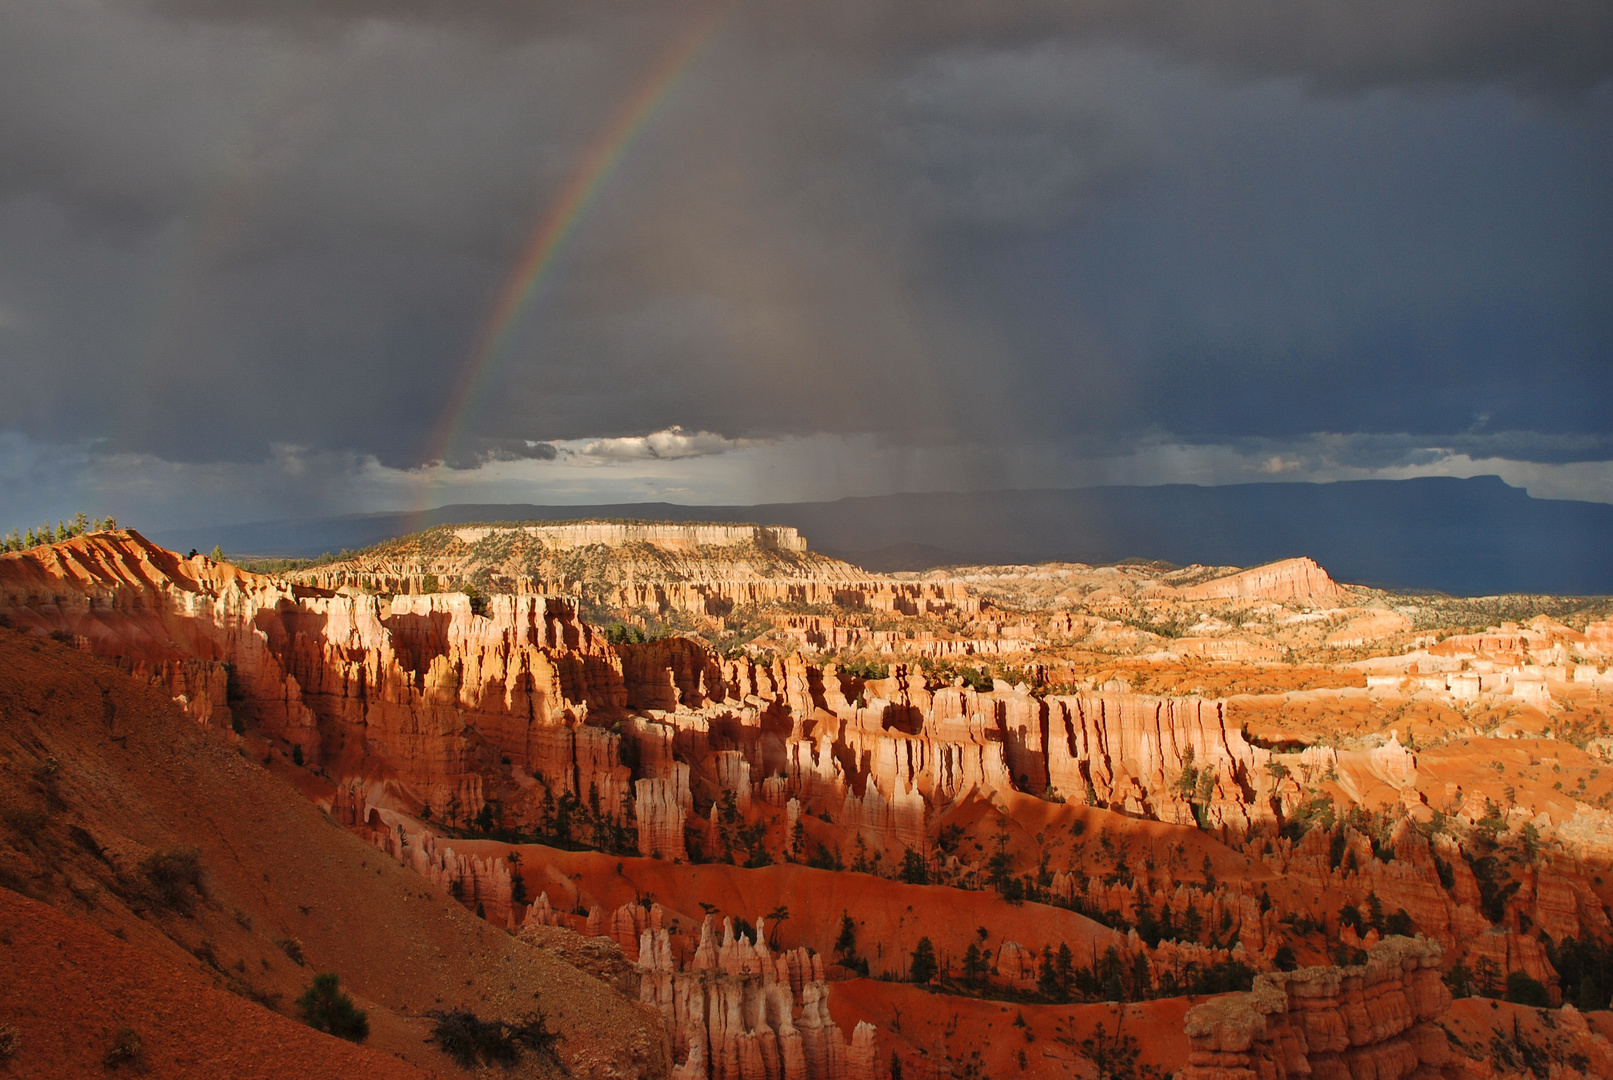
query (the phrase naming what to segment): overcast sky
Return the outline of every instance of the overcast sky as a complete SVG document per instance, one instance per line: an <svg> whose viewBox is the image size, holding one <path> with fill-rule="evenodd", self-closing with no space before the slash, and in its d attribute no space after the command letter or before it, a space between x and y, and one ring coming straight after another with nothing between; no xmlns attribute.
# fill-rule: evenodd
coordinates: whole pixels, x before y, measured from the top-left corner
<svg viewBox="0 0 1613 1080"><path fill-rule="evenodd" d="M907 490L1497 473L1541 496L1613 500L1613 5L1579 0L1292 0L1025 2L524 3L501 0L0 0L0 530L86 510L151 528L479 501L788 501ZM598 186L447 448L436 438L516 259L591 144L697 26L713 27L683 74Z"/></svg>

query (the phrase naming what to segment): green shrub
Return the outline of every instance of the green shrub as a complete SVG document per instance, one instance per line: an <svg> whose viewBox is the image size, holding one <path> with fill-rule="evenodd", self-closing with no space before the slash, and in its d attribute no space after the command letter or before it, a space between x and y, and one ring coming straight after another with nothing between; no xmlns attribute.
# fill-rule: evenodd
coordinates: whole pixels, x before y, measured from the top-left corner
<svg viewBox="0 0 1613 1080"><path fill-rule="evenodd" d="M519 1023L496 1020L482 1020L472 1012L455 1010L430 1012L436 1023L430 1039L465 1069L474 1068L478 1062L511 1066L518 1062L525 1049L544 1056L558 1064L554 1049L558 1034L548 1030L545 1018L541 1012L529 1014Z"/></svg>
<svg viewBox="0 0 1613 1080"><path fill-rule="evenodd" d="M202 897L206 896L205 874L201 863L199 849L190 848L155 852L139 863L139 871L147 882L153 900L162 906L188 912L193 904L191 891Z"/></svg>
<svg viewBox="0 0 1613 1080"><path fill-rule="evenodd" d="M1522 971L1513 971L1506 976L1505 1000L1512 1003L1542 1008L1549 1008L1551 1004L1549 992L1543 984Z"/></svg>
<svg viewBox="0 0 1613 1080"><path fill-rule="evenodd" d="M306 961L300 940L293 938L279 939L275 943L298 967L305 966Z"/></svg>
<svg viewBox="0 0 1613 1080"><path fill-rule="evenodd" d="M910 848L905 848L902 863L899 873L899 879L907 884L925 885L929 883L928 866L922 854Z"/></svg>
<svg viewBox="0 0 1613 1080"><path fill-rule="evenodd" d="M339 989L339 977L335 972L316 975L311 985L297 1001L297 1009L304 1022L316 1029L353 1042L363 1042L369 1035L368 1015L355 1007L350 997Z"/></svg>
<svg viewBox="0 0 1613 1080"><path fill-rule="evenodd" d="M146 1068L142 1040L130 1027L122 1026L117 1029L111 1046L103 1057L103 1066L108 1069L116 1069L126 1064L137 1072L144 1072Z"/></svg>

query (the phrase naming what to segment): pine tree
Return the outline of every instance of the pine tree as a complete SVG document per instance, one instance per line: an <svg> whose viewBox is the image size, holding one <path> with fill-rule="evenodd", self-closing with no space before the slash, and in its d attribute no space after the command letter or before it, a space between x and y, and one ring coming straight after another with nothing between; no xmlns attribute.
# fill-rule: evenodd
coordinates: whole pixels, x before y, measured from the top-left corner
<svg viewBox="0 0 1613 1080"><path fill-rule="evenodd" d="M1124 985L1122 979L1122 964L1117 950L1113 945L1106 949L1102 961L1102 999L1111 1002L1120 1002L1126 999Z"/></svg>
<svg viewBox="0 0 1613 1080"><path fill-rule="evenodd" d="M1058 977L1051 945L1045 945L1042 954L1040 971L1038 977L1038 991L1050 1001L1058 1001L1061 997Z"/></svg>
<svg viewBox="0 0 1613 1080"><path fill-rule="evenodd" d="M972 987L978 986L985 974L986 966L980 948L976 943L971 941L966 950L963 960L963 969L962 974L965 985Z"/></svg>
<svg viewBox="0 0 1613 1080"><path fill-rule="evenodd" d="M521 874L521 854L517 851L511 851L507 857L510 866L512 878L512 900L516 903L525 903L527 896L526 886Z"/></svg>
<svg viewBox="0 0 1613 1080"><path fill-rule="evenodd" d="M1073 954L1068 943L1061 943L1056 955L1056 971L1059 990L1062 998L1068 1000L1074 981L1074 969Z"/></svg>
<svg viewBox="0 0 1613 1080"><path fill-rule="evenodd" d="M839 933L833 947L833 952L838 963L849 968L855 967L858 959L855 922L848 912L843 912Z"/></svg>
<svg viewBox="0 0 1613 1080"><path fill-rule="evenodd" d="M899 879L908 884L925 885L929 883L928 867L922 855L910 848L904 848L902 864L899 874Z"/></svg>
<svg viewBox="0 0 1613 1080"><path fill-rule="evenodd" d="M910 978L912 982L922 985L929 983L936 975L938 971L937 959L933 945L929 938L925 936L920 938L912 955L910 966Z"/></svg>
<svg viewBox="0 0 1613 1080"><path fill-rule="evenodd" d="M1583 977L1579 986L1576 1005L1580 1012L1598 1011L1608 1007L1608 999L1607 995L1602 994L1593 978L1588 974Z"/></svg>
<svg viewBox="0 0 1613 1080"><path fill-rule="evenodd" d="M1140 951L1134 955L1132 979L1132 996L1134 1000L1142 1000L1147 998L1153 990L1152 978L1146 954Z"/></svg>

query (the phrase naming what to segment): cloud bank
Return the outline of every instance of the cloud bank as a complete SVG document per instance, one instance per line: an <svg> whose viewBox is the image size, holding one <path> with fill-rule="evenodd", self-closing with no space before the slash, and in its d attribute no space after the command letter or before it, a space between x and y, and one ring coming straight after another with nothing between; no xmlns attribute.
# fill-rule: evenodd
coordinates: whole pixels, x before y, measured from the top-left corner
<svg viewBox="0 0 1613 1080"><path fill-rule="evenodd" d="M594 194L463 418L446 414L520 252L604 125L704 8L635 2L584 6L231 0L0 0L0 424L0 501L22 513L70 514L81 489L131 499L177 521L311 515L497 489L523 501L680 489L702 502L786 483L825 494L1023 485L1027 475L1244 477L1329 478L1351 470L1477 468L1604 500L1613 433L1613 9L1565 1L1174 2L850 3L735 6ZM445 455L432 438L450 419L466 432Z"/></svg>

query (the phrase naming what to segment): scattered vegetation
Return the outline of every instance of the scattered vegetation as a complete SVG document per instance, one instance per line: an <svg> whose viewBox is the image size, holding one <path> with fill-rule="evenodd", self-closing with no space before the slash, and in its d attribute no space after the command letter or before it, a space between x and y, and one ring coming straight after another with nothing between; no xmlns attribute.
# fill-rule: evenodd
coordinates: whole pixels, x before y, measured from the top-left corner
<svg viewBox="0 0 1613 1080"><path fill-rule="evenodd" d="M1158 1067L1139 1063L1140 1047L1136 1037L1124 1032L1117 1018L1116 1031L1111 1036L1101 1023L1090 1035L1079 1044L1081 1053L1094 1064L1099 1080L1158 1080L1162 1074Z"/></svg>
<svg viewBox="0 0 1613 1080"><path fill-rule="evenodd" d="M205 899L207 895L204 869L202 865L199 848L188 848L155 852L140 862L138 869L147 886L150 899L160 906L187 914L191 911L196 897Z"/></svg>
<svg viewBox="0 0 1613 1080"><path fill-rule="evenodd" d="M103 1058L104 1068L115 1070L126 1066L135 1072L144 1073L147 1069L142 1040L134 1030L127 1026L120 1026L115 1032L112 1043Z"/></svg>
<svg viewBox="0 0 1613 1080"><path fill-rule="evenodd" d="M1548 958L1559 976L1559 985L1563 1001L1574 1004L1582 1011L1607 1009L1613 996L1613 944L1587 939L1566 938L1560 943L1553 942L1549 937L1544 937Z"/></svg>
<svg viewBox="0 0 1613 1080"><path fill-rule="evenodd" d="M932 981L938 972L938 965L933 943L926 935L920 938L911 956L909 977L912 982L923 985Z"/></svg>
<svg viewBox="0 0 1613 1080"><path fill-rule="evenodd" d="M0 552L17 552L31 549L35 547L64 541L91 532L116 529L117 525L112 517L91 519L82 513L78 513L69 521L58 521L53 529L47 520L37 529L29 528L24 532L13 529L0 540Z"/></svg>
<svg viewBox="0 0 1613 1080"><path fill-rule="evenodd" d="M836 962L842 966L858 972L865 977L869 974L869 967L867 959L859 955L856 934L856 924L848 912L843 912L839 933L833 947L833 954Z"/></svg>
<svg viewBox="0 0 1613 1080"><path fill-rule="evenodd" d="M510 1066L519 1062L524 1050L545 1057L558 1066L559 1061L554 1048L559 1034L549 1030L545 1016L540 1012L531 1013L516 1023L500 1020L483 1020L470 1011L435 1011L429 1014L436 1021L430 1039L465 1069L472 1069L478 1064Z"/></svg>
<svg viewBox="0 0 1613 1080"><path fill-rule="evenodd" d="M317 974L308 988L296 1003L298 1013L305 1023L317 1030L357 1043L365 1041L369 1034L369 1022L366 1012L357 1008L347 994L339 988L339 975L333 973Z"/></svg>

